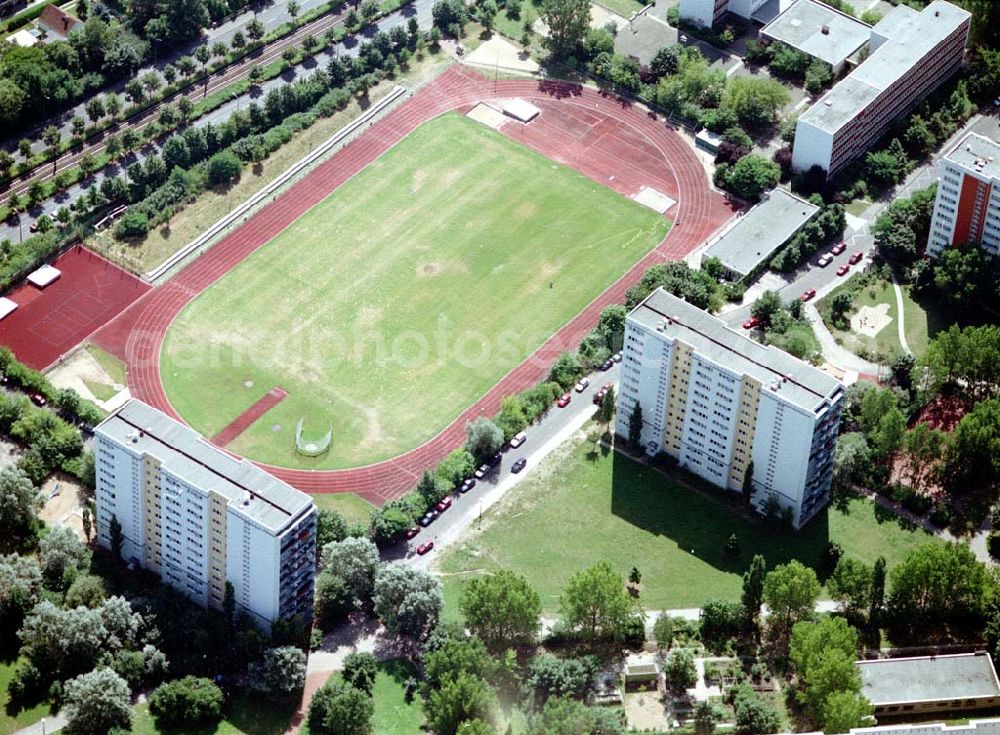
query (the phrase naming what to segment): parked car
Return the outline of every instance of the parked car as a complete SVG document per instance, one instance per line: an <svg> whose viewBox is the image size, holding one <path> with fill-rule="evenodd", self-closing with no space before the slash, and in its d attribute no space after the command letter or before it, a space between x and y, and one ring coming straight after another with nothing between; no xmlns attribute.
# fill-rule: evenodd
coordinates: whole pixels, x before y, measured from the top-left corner
<svg viewBox="0 0 1000 735"><path fill-rule="evenodd" d="M476 480L473 478L467 478L462 484L459 489L460 493L464 494L470 491L476 484Z"/></svg>
<svg viewBox="0 0 1000 735"><path fill-rule="evenodd" d="M32 222L29 226L29 232L34 233L36 233L39 229L39 225L37 220Z"/></svg>
<svg viewBox="0 0 1000 735"><path fill-rule="evenodd" d="M557 407L563 408L567 406L571 401L571 394L565 392L557 401Z"/></svg>
<svg viewBox="0 0 1000 735"><path fill-rule="evenodd" d="M47 401L44 396L37 392L30 394L29 399L39 407L43 407L47 405Z"/></svg>
<svg viewBox="0 0 1000 735"><path fill-rule="evenodd" d="M846 249L846 245L844 242L840 242L831 249L831 253L836 256L842 254Z"/></svg>
<svg viewBox="0 0 1000 735"><path fill-rule="evenodd" d="M751 317L751 318L743 322L742 327L745 329L751 329L759 326L760 322L757 317Z"/></svg>
<svg viewBox="0 0 1000 735"><path fill-rule="evenodd" d="M602 402L607 392L607 387L603 387L594 393L593 400L594 405L600 405Z"/></svg>
<svg viewBox="0 0 1000 735"><path fill-rule="evenodd" d="M517 448L524 444L527 438L525 432L520 432L511 439L510 444L510 448Z"/></svg>
<svg viewBox="0 0 1000 735"><path fill-rule="evenodd" d="M833 261L833 257L830 253L826 253L819 257L818 262L819 267L825 267L829 265Z"/></svg>
<svg viewBox="0 0 1000 735"><path fill-rule="evenodd" d="M481 479L485 477L489 473L492 468L489 464L483 464L476 470L474 474L476 479Z"/></svg>
<svg viewBox="0 0 1000 735"><path fill-rule="evenodd" d="M426 554L431 551L434 547L434 541L427 541L417 547L416 553L421 556Z"/></svg>
<svg viewBox="0 0 1000 735"><path fill-rule="evenodd" d="M799 297L802 302L807 302L816 296L816 290L811 288L807 290Z"/></svg>
<svg viewBox="0 0 1000 735"><path fill-rule="evenodd" d="M850 263L844 263L838 268L836 272L838 276L842 276L848 273L850 269Z"/></svg>
<svg viewBox="0 0 1000 735"><path fill-rule="evenodd" d="M426 527L433 523L439 515L438 511L432 509L428 511L418 520L418 524L423 527Z"/></svg>
<svg viewBox="0 0 1000 735"><path fill-rule="evenodd" d="M621 352L617 352L612 355L612 360L616 363L620 363L622 360L622 354Z"/></svg>
<svg viewBox="0 0 1000 735"><path fill-rule="evenodd" d="M589 379L584 376L575 386L576 392L581 393L586 390L589 385Z"/></svg>
<svg viewBox="0 0 1000 735"><path fill-rule="evenodd" d="M862 260L864 256L863 252L859 251L851 255L848 262L852 265L856 265Z"/></svg>
<svg viewBox="0 0 1000 735"><path fill-rule="evenodd" d="M614 360L609 357L601 366L602 371L606 371L611 369L614 364Z"/></svg>
<svg viewBox="0 0 1000 735"><path fill-rule="evenodd" d="M511 468L511 472L515 474L520 473L525 467L528 461L524 458L520 458L514 462Z"/></svg>
<svg viewBox="0 0 1000 735"><path fill-rule="evenodd" d="M418 534L420 529L417 527L412 527L406 531L405 536L407 540L414 538Z"/></svg>
<svg viewBox="0 0 1000 735"><path fill-rule="evenodd" d="M436 504L436 509L439 513L445 511L451 507L453 500L449 495L444 498Z"/></svg>

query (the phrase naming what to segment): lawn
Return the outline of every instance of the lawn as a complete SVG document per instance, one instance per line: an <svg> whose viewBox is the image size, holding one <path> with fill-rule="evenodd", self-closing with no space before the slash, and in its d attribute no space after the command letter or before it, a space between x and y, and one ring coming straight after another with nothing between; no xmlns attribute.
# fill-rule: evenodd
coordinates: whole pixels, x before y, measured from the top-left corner
<svg viewBox="0 0 1000 735"><path fill-rule="evenodd" d="M830 507L799 532L775 533L762 523L745 518L706 495L678 486L659 472L616 453L594 453L586 442L565 446L544 467L517 486L484 517L484 526L444 553L436 563L442 572L449 615L454 616L464 579L505 567L524 575L542 596L545 609L551 613L558 608L557 598L574 572L605 559L625 576L634 565L642 572L641 602L646 609L698 607L711 597L739 600L742 576L754 554L764 554L770 568L794 558L816 567L829 540L841 544L846 554L870 564L881 554L892 567L911 549L934 537L922 531L911 530L866 499L850 500L843 509ZM723 549L730 534L736 534L742 550L738 560L725 558Z"/></svg>
<svg viewBox="0 0 1000 735"><path fill-rule="evenodd" d="M211 437L271 389L278 385L289 394L228 446L251 459L283 466L316 469L356 466L396 456L430 439L663 239L670 226L667 219L469 119L452 112L424 124L205 291L183 310L168 332L161 356L161 375L171 404L192 427ZM294 452L295 426L302 418L306 437L320 437L333 427L333 445L326 454L312 460Z"/></svg>
<svg viewBox="0 0 1000 735"><path fill-rule="evenodd" d="M18 730L38 722L44 717L50 716L50 707L47 700L26 709L14 712L7 709L8 701L7 692L9 683L14 673L16 661L0 661L0 735L10 735Z"/></svg>
<svg viewBox="0 0 1000 735"><path fill-rule="evenodd" d="M314 502L319 510L334 510L341 514L349 523L363 523L367 524L370 520L370 513L375 507L365 499L351 493L323 493L311 495Z"/></svg>

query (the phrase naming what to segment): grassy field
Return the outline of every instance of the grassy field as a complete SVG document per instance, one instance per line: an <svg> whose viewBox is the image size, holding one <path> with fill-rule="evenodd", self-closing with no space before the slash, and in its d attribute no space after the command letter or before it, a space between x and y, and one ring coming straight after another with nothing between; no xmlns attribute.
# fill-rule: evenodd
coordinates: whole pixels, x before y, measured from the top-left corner
<svg viewBox="0 0 1000 735"><path fill-rule="evenodd" d="M558 596L573 573L604 559L626 576L634 565L642 572L641 603L648 609L697 607L712 597L739 599L742 575L754 554L764 554L769 568L794 558L816 567L828 541L840 543L846 554L871 564L881 554L892 567L911 549L933 537L922 531L910 530L869 501L855 499L842 508L829 507L798 533L775 533L761 523L743 517L702 494L678 486L658 472L616 453L591 453L591 445L582 443L566 446L537 472L515 488L486 515L483 531L471 531L465 540L444 553L436 562L443 576L448 614L454 617L464 580L504 567L525 575L542 596L545 609L553 613L558 607ZM731 534L736 534L742 550L739 559L726 560L722 549Z"/></svg>
<svg viewBox="0 0 1000 735"><path fill-rule="evenodd" d="M318 509L323 510L334 510L340 513L350 523L368 523L370 519L370 513L375 507L362 497L348 493L324 493L311 495Z"/></svg>
<svg viewBox="0 0 1000 735"><path fill-rule="evenodd" d="M872 358L878 353L884 360L903 351L898 338L898 322L899 316L892 283L888 281L879 281L871 286L859 287L859 276L852 276L849 280L839 286L816 304L833 336L840 339L843 346L856 354L866 354ZM827 316L829 312L829 305L835 294L848 290L853 293L854 301L853 313L865 306L873 307L882 304L888 304L888 316L891 321L873 338L852 331L849 326L845 329L839 329ZM922 342L926 345L926 331ZM904 294L904 305L908 298Z"/></svg>
<svg viewBox="0 0 1000 735"><path fill-rule="evenodd" d="M46 700L32 707L15 712L8 711L8 702L7 691L9 683L14 673L16 661L0 661L0 735L10 735L18 730L38 722L50 714L50 706Z"/></svg>
<svg viewBox="0 0 1000 735"><path fill-rule="evenodd" d="M150 713L146 704L136 706L133 710L133 735L282 735L286 732L298 703L276 701L272 698L242 693L234 696L227 706L225 719L217 724L193 730L187 727L178 729L169 729L159 728Z"/></svg>
<svg viewBox="0 0 1000 735"><path fill-rule="evenodd" d="M393 457L428 440L664 238L670 224L663 217L465 117L449 114L426 123L196 298L170 327L161 356L161 374L172 405L196 429L210 437L276 385L290 394L228 446L253 460L300 468L348 467ZM304 418L305 434L318 436L335 427L331 451L315 460L298 455L293 448L296 422Z"/></svg>

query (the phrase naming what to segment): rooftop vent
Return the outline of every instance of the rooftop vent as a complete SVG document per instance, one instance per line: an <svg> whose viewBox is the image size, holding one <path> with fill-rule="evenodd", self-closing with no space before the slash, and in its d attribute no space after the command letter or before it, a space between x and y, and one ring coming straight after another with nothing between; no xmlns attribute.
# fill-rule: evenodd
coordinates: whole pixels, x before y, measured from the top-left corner
<svg viewBox="0 0 1000 735"><path fill-rule="evenodd" d="M249 507L252 497L249 491L244 491L241 497L240 502L241 507Z"/></svg>
<svg viewBox="0 0 1000 735"><path fill-rule="evenodd" d="M821 33L824 35L829 35L830 33L830 27L827 25L823 25L821 29Z"/></svg>
<svg viewBox="0 0 1000 735"><path fill-rule="evenodd" d="M832 107L832 101L828 100L827 100L823 103L828 107Z"/></svg>
<svg viewBox="0 0 1000 735"><path fill-rule="evenodd" d="M142 434L139 430L134 430L129 433L127 437L130 443L134 444L137 443Z"/></svg>

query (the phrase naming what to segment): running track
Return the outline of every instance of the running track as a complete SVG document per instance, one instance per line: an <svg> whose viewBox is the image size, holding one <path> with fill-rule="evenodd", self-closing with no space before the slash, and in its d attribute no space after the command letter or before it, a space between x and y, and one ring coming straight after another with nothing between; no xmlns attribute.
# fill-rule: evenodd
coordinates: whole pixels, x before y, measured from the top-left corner
<svg viewBox="0 0 1000 735"><path fill-rule="evenodd" d="M299 489L309 493L352 492L380 505L412 488L420 474L465 441L465 423L479 415L495 416L503 397L534 385L547 374L548 366L562 350L575 345L596 322L601 310L610 303L623 303L625 292L651 264L685 257L734 214L732 210L709 185L706 173L688 143L665 123L619 99L585 87L560 82L490 81L457 64L343 149L279 198L204 254L168 283L150 292L92 336L93 341L125 360L132 394L179 419L166 396L159 376L159 353L167 327L186 304L252 252L264 244L420 124L449 110L466 111L479 102L521 97L541 107L543 114L528 126L507 122L501 132L631 197L643 185L653 186L679 202L670 213L675 222L665 240L549 339L538 350L428 442L396 458L363 467L341 470L313 471L261 466Z"/></svg>

